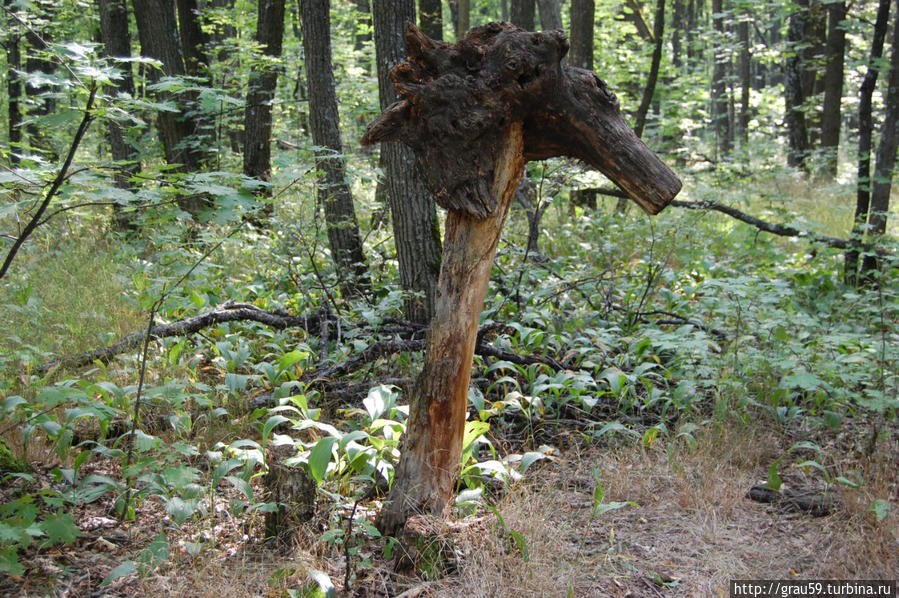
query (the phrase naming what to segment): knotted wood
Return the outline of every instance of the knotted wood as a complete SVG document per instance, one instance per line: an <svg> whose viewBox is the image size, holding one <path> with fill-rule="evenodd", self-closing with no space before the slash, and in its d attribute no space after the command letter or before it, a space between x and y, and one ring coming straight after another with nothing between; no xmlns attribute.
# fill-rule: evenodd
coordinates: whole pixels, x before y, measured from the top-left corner
<svg viewBox="0 0 899 598"><path fill-rule="evenodd" d="M422 178L439 205L449 210L435 307L423 369L410 396L410 414L390 497L377 522L383 533L395 533L416 512L440 513L449 501L459 470L471 368L478 324L502 226L527 162L561 155L575 157L600 170L647 212L655 215L675 197L682 183L630 129L620 114L617 98L593 72L560 64L569 46L563 31L528 32L507 23L493 23L469 32L463 40L453 45L429 39L410 23L405 36L410 58L392 69L391 76L400 98L370 125L361 143L400 141L413 148Z"/></svg>

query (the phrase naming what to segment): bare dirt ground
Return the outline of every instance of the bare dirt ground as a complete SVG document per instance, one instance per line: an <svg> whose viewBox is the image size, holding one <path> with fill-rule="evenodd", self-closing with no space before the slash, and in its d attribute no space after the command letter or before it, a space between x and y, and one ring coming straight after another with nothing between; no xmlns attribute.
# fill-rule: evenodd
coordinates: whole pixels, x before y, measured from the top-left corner
<svg viewBox="0 0 899 598"><path fill-rule="evenodd" d="M85 537L68 547L26 553L29 570L23 578L0 577L0 596L176 596L217 597L316 595L310 571L326 573L339 596L468 597L679 597L728 596L730 579L895 579L899 572L899 428L885 429L872 457L864 455L869 428L846 426L839 432L765 431L758 425L705 432L693 447L681 439L667 446L661 440L650 448L630 443L583 447L573 442L552 460L544 460L495 502L496 512L483 508L465 518L458 513L446 520L418 518L411 524L415 536L402 547L364 534L362 520L374 518L378 502L358 503L348 550L339 543L331 545L320 536L327 528L345 526L352 504L342 510L323 507L289 547L276 550L260 541L262 516L232 517L224 500L217 504L215 517L185 525L169 535L168 560L151 571L123 576L104 588L98 586L114 567L144 550L163 529L171 529L161 504L149 500L140 507L136 522L119 525L101 500L85 509L77 521ZM820 518L749 500L746 490L766 477L768 466L799 440L812 440L824 449L823 455L793 450L778 467L785 485L834 497L834 513ZM605 489L604 503L635 502L594 516L595 473ZM831 479L839 475L863 481L858 490L831 482L816 468L796 465L811 458L825 467ZM894 511L881 521L868 509L875 499L889 500Z"/></svg>

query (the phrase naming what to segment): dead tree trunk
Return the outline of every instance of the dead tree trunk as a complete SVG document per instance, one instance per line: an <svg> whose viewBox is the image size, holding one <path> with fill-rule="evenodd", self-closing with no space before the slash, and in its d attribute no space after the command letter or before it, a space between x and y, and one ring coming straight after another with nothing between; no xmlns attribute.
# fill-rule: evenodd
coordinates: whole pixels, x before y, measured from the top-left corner
<svg viewBox="0 0 899 598"><path fill-rule="evenodd" d="M441 206L449 210L435 306L423 368L410 400L410 414L389 503L381 513L377 524L384 533L395 533L414 512L440 513L449 501L459 469L471 367L480 315L503 222L528 161L563 155L579 158L607 175L651 215L661 211L678 192L682 183L625 124L616 98L593 72L560 64L569 47L562 31L531 33L506 23L495 23L470 31L463 41L453 45L430 40L412 25L407 26L406 42L410 57L392 70L391 76L401 98L371 124L362 141L364 145L399 140L412 148L423 180Z"/></svg>

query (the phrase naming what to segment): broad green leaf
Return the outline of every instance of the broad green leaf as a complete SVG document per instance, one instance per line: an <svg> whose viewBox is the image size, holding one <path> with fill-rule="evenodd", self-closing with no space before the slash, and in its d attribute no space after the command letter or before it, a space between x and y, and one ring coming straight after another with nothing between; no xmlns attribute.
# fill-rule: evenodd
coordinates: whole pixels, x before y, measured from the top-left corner
<svg viewBox="0 0 899 598"><path fill-rule="evenodd" d="M278 365L281 372L285 371L292 366L306 359L309 354L307 351L293 350L281 356L278 361Z"/></svg>
<svg viewBox="0 0 899 598"><path fill-rule="evenodd" d="M337 598L336 588L330 578L325 572L316 570L309 570L308 574L319 587L324 594L326 598Z"/></svg>
<svg viewBox="0 0 899 598"><path fill-rule="evenodd" d="M310 453L307 462L307 469L311 477L319 484L322 482L332 457L332 450L334 445L338 439L331 436L321 438Z"/></svg>
<svg viewBox="0 0 899 598"><path fill-rule="evenodd" d="M71 516L65 513L57 513L59 514L49 516L40 524L40 528L46 533L46 540L44 541L47 545L60 544L71 544L82 534Z"/></svg>
<svg viewBox="0 0 899 598"><path fill-rule="evenodd" d="M778 467L780 462L783 457L781 457L774 461L769 467L767 481L765 488L778 492L780 491L782 484L782 480L778 473Z"/></svg>
<svg viewBox="0 0 899 598"><path fill-rule="evenodd" d="M16 546L5 546L0 548L0 572L5 572L13 576L22 576L25 572L25 567L18 561L18 552Z"/></svg>

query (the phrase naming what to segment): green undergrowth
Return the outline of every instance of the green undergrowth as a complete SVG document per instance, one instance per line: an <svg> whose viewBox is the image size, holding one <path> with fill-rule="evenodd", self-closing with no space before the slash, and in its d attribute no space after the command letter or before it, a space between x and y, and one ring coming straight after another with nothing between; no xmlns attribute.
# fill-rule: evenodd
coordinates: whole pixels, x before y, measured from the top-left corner
<svg viewBox="0 0 899 598"><path fill-rule="evenodd" d="M402 317L403 294L395 287L396 267L386 226L380 225L365 237L375 285L369 298L341 299L310 196L299 185L295 205L279 207L270 230L214 223L187 239L176 220L158 222L154 238L121 238L107 232L91 243L92 226L61 239L49 225L0 289L5 338L0 347L0 430L18 458L45 468L56 484L44 487L29 473L5 473L9 501L0 512L0 569L20 576L33 552L75 540L79 532L69 514L83 504L104 501L123 517L135 517L150 498L164 501L172 528L197 516L216 520L215 501L225 500L233 516L251 518L273 509L258 482L273 455L306 469L324 501L337 509L383 493L391 482L408 411L403 386L382 381L412 379L420 366L421 354L402 350L340 375L339 383L362 390L351 395L313 383L306 374L342 362L380 340L402 340L392 322ZM655 219L601 201L596 210L568 206L569 180L543 185L552 204L543 219L539 256L524 250L528 222L515 207L501 243L482 319L486 342L512 356L550 358L563 367L478 356L475 362L457 503L466 514L565 446L596 442L691 443L700 429L723 423L796 429L838 429L849 421L891 422L897 413L899 292L894 269L886 266L879 283L853 289L841 283L842 254L801 240L772 238L716 213L670 209ZM311 317L326 307L341 321L322 338L320 328L275 330L256 323L234 322L150 343L146 376L141 387L138 348L106 364L39 374L37 366L55 357L99 347L145 326L153 308L157 322L170 322L202 313L230 300ZM758 207L758 196L724 192L719 181L695 177L683 197L753 205L768 217L792 224L790 207ZM359 551L359 537L336 517L321 539L346 552ZM164 536L118 573L148 570L168 548ZM266 406L254 407L259 396L271 397Z"/></svg>

